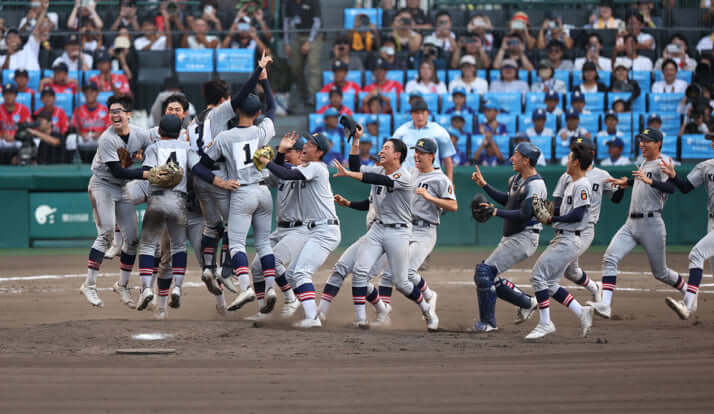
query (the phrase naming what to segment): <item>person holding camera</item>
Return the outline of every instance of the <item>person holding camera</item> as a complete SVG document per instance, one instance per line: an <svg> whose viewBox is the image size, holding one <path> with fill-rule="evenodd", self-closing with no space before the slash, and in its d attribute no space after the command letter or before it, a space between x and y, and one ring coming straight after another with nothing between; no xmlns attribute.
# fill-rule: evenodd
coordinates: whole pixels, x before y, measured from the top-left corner
<svg viewBox="0 0 714 414"><path fill-rule="evenodd" d="M356 16L354 28L350 31L349 36L351 48L352 50L360 52L369 52L377 49L380 42L380 35L375 25L370 20L366 14L361 14Z"/></svg>
<svg viewBox="0 0 714 414"><path fill-rule="evenodd" d="M92 56L86 53L82 52L80 45L80 40L78 36L73 34L68 37L65 42L63 54L54 60L51 66L54 67L60 63L63 63L67 66L68 70L75 71L85 71L90 70L93 66L93 60Z"/></svg>
<svg viewBox="0 0 714 414"><path fill-rule="evenodd" d="M34 136L35 141L39 141L37 153L37 164L54 164L65 163L69 161L65 147L65 135L53 129L52 122L52 114L47 111L36 114L36 127L32 128L28 128L28 132Z"/></svg>
<svg viewBox="0 0 714 414"><path fill-rule="evenodd" d="M407 51L410 53L416 53L421 49L422 41L422 36L416 31L417 27L410 13L406 10L402 10L395 16L391 27L392 31L391 36L394 40L396 52Z"/></svg>
<svg viewBox="0 0 714 414"><path fill-rule="evenodd" d="M535 48L537 42L535 37L532 36L529 31L530 28L528 15L524 12L516 12L509 23L509 27L511 36L517 36L521 41L524 47L524 50Z"/></svg>
<svg viewBox="0 0 714 414"><path fill-rule="evenodd" d="M457 42L457 47L452 51L450 66L454 69L462 69L462 79L463 77L463 68L462 59L467 56L471 58L469 61L473 60L474 69L489 69L491 66L491 60L485 48L481 37L471 33L462 34Z"/></svg>
<svg viewBox="0 0 714 414"><path fill-rule="evenodd" d="M114 71L121 70L129 81L131 82L138 66L138 57L135 49L132 47L131 36L128 28L124 27L118 30L118 33L114 40L113 46L109 49L108 53L112 57L111 66L111 70Z"/></svg>
<svg viewBox="0 0 714 414"><path fill-rule="evenodd" d="M339 60L347 64L349 70L356 70L363 71L364 67L362 62L357 56L352 56L350 39L348 35L344 34L340 34L336 39L332 51L335 61Z"/></svg>
<svg viewBox="0 0 714 414"><path fill-rule="evenodd" d="M110 29L112 31L117 31L122 28L129 28L133 31L140 31L140 26L138 21L136 4L136 0L122 0L120 7L119 14L114 21Z"/></svg>
<svg viewBox="0 0 714 414"><path fill-rule="evenodd" d="M156 18L153 16L148 16L142 19L141 26L142 36L134 40L134 46L137 51L160 51L172 48L172 37L170 32L171 22L170 16L166 8L162 8L161 11L163 18L165 29L165 33L161 33L158 29L156 22Z"/></svg>
<svg viewBox="0 0 714 414"><path fill-rule="evenodd" d="M489 17L477 12L467 24L467 33L480 39L481 46L486 53L490 53L493 48L494 41L493 30L493 26Z"/></svg>
<svg viewBox="0 0 714 414"><path fill-rule="evenodd" d="M436 30L429 36L427 38L433 39L434 44L443 52L450 52L456 50L456 38L454 34L451 30L452 26L452 20L447 10L440 10L436 15Z"/></svg>
<svg viewBox="0 0 714 414"><path fill-rule="evenodd" d="M668 59L674 60L680 70L695 71L697 66L696 60L690 57L687 52L688 50L688 45L686 40L683 35L679 33L675 33L670 39L669 42L663 51L662 57L661 57L655 62L654 69L657 70L661 70L663 62Z"/></svg>
<svg viewBox="0 0 714 414"><path fill-rule="evenodd" d="M663 80L654 83L651 89L652 93L684 93L686 90L688 85L686 81L676 78L678 66L674 60L670 59L666 59L662 64L662 68Z"/></svg>
<svg viewBox="0 0 714 414"><path fill-rule="evenodd" d="M408 12L411 16L415 24L414 28L421 31L424 30L428 30L432 29L432 26L430 18L420 6L420 0L406 0L406 6L404 10Z"/></svg>
<svg viewBox="0 0 714 414"><path fill-rule="evenodd" d="M621 64L634 71L652 71L653 65L651 59L637 54L638 44L635 35L631 33L627 33L621 37L622 41L617 41L616 46L613 52L613 66ZM617 55L624 52L625 56L617 56Z"/></svg>
<svg viewBox="0 0 714 414"><path fill-rule="evenodd" d="M46 34L42 24L36 24L24 47L18 29L11 28L6 31L5 35L6 55L0 55L0 71L7 69L18 70L16 69L36 70L40 69L38 58L43 38ZM42 0L41 6L37 20L43 22L49 5L49 0Z"/></svg>
<svg viewBox="0 0 714 414"><path fill-rule="evenodd" d="M504 37L502 41L501 46L494 60L493 65L493 69L500 69L506 60L511 60L516 64L516 68L531 71L535 69L533 65L525 54L526 46L519 35L514 32L512 32Z"/></svg>
<svg viewBox="0 0 714 414"><path fill-rule="evenodd" d="M92 21L97 30L101 31L104 26L101 17L97 14L95 1L91 0L75 0L74 6L67 20L67 28L73 30L77 30L83 25L85 21Z"/></svg>
<svg viewBox="0 0 714 414"><path fill-rule="evenodd" d="M20 147L21 143L15 140L15 135L18 129L18 125L32 120L30 111L28 107L16 101L18 91L16 85L8 82L3 86L2 93L4 102L0 106L0 150Z"/></svg>
<svg viewBox="0 0 714 414"><path fill-rule="evenodd" d="M612 71L612 63L610 59L600 56L600 52L602 48L602 39L598 33L591 33L587 36L587 40L585 45L586 53L585 57L576 58L574 64L574 70L582 70L583 66L585 62L593 62L596 66L597 70Z"/></svg>
<svg viewBox="0 0 714 414"><path fill-rule="evenodd" d="M222 48L253 49L263 50L266 47L258 35L255 27L251 25L251 19L247 16L243 16L236 19L229 29L229 33L222 42Z"/></svg>
<svg viewBox="0 0 714 414"><path fill-rule="evenodd" d="M209 28L207 21L202 18L197 18L193 20L191 27L191 32L184 32L182 40L182 47L192 49L215 49L219 44L219 40L217 36L208 34ZM248 24L248 31L250 28Z"/></svg>
<svg viewBox="0 0 714 414"><path fill-rule="evenodd" d="M567 26L562 23L562 19L559 15L558 17L548 18L544 19L543 23L539 31L537 41L537 49L545 49L550 42L555 41L561 42L565 47L569 49L573 47L574 43L573 39L570 36L570 30L571 26Z"/></svg>
<svg viewBox="0 0 714 414"><path fill-rule="evenodd" d="M645 25L644 18L638 10L632 10L626 15L627 28L628 32L634 36L636 40L636 48L644 50L655 50L655 46L656 46L654 37L648 33L642 32L642 29Z"/></svg>
<svg viewBox="0 0 714 414"><path fill-rule="evenodd" d="M314 106L314 94L320 89L321 79L321 70L320 59L323 40L323 35L318 32L322 25L321 16L321 4L319 0L291 0L284 2L283 23L285 51L290 63L299 90L307 105ZM308 74L304 74L307 68Z"/></svg>
<svg viewBox="0 0 714 414"><path fill-rule="evenodd" d="M207 30L218 31L223 31L221 20L217 16L218 4L216 0L202 0L200 5L202 12L200 19L203 19L206 24Z"/></svg>

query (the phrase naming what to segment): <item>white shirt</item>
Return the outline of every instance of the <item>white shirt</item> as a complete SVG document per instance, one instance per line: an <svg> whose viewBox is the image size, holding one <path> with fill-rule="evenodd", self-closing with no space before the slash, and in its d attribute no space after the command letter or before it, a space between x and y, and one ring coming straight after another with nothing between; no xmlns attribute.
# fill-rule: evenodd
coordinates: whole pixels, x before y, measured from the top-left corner
<svg viewBox="0 0 714 414"><path fill-rule="evenodd" d="M586 87L584 83L581 83L578 87L582 93L593 93L598 92L598 86L596 82L592 87Z"/></svg>
<svg viewBox="0 0 714 414"><path fill-rule="evenodd" d="M187 39L187 43L189 48L192 49L205 49L206 47L203 43L199 43L194 35L190 35ZM219 39L215 36L211 35L206 35L205 38L206 38L206 42L211 42Z"/></svg>
<svg viewBox="0 0 714 414"><path fill-rule="evenodd" d="M467 93L472 93L483 94L488 92L488 83L486 80L479 78L475 78L471 83L467 84L460 77L453 80L449 83L449 93L453 93L453 90L457 88L464 88Z"/></svg>
<svg viewBox="0 0 714 414"><path fill-rule="evenodd" d="M684 93L688 85L686 81L680 79L676 79L672 85L668 85L665 80L663 80L656 82L652 85L652 93Z"/></svg>
<svg viewBox="0 0 714 414"><path fill-rule="evenodd" d="M540 133L537 132L534 127L529 127L528 129L527 127L525 134L530 138L536 136L553 136L555 135L552 129L545 127L544 128Z"/></svg>
<svg viewBox="0 0 714 414"><path fill-rule="evenodd" d="M424 82L417 82L415 79L408 82L405 88L405 93L409 94L413 92L419 92L423 94L427 94L436 93L441 95L447 93L447 89L443 82L425 84Z"/></svg>
<svg viewBox="0 0 714 414"><path fill-rule="evenodd" d="M616 160L613 161L610 157L608 157L601 162L600 165L603 166L624 166L632 164L632 161L625 157L621 156Z"/></svg>
<svg viewBox="0 0 714 414"><path fill-rule="evenodd" d="M637 42L640 44L644 43L650 40L652 40L652 44L650 48L648 49L653 50L654 50L656 45L656 43L652 35L648 34L649 33L640 32L640 33L637 37Z"/></svg>
<svg viewBox="0 0 714 414"><path fill-rule="evenodd" d="M38 59L39 49L40 51L40 45L34 35L30 35L27 41L21 50L18 51L10 57L10 63L8 69L12 70L25 69L29 71L34 70L40 70ZM4 65L7 55L2 55L0 58L0 66Z"/></svg>
<svg viewBox="0 0 714 414"><path fill-rule="evenodd" d="M606 129L598 132L597 135L599 137L610 137L614 136L622 138L624 135L622 131L618 130L613 134L609 133Z"/></svg>
<svg viewBox="0 0 714 414"><path fill-rule="evenodd" d="M618 64L624 64L628 68L635 71L652 71L653 67L652 61L648 57L638 55L634 60L634 61L626 56L621 56L616 58L616 62L615 66L617 67Z"/></svg>
<svg viewBox="0 0 714 414"><path fill-rule="evenodd" d="M66 51L60 57L56 58L52 64L52 67L61 62L65 63L68 67L69 71L77 71L82 70L82 66L80 63L80 58L79 58L74 61L71 60ZM93 58L91 55L84 53L80 53L80 56L81 57L89 70L93 67Z"/></svg>
<svg viewBox="0 0 714 414"><path fill-rule="evenodd" d="M611 71L612 69L611 60L600 56L598 59L598 65L600 70ZM576 58L574 64L575 70L581 70L586 60L585 56L580 58Z"/></svg>
<svg viewBox="0 0 714 414"><path fill-rule="evenodd" d="M58 14L55 12L46 12L45 16L52 22L55 28L58 27ZM33 19L29 21L29 26L23 29L29 31L33 30L37 22L37 18L33 18ZM23 17L20 22L20 24L16 27L22 27L28 22L27 17Z"/></svg>
<svg viewBox="0 0 714 414"><path fill-rule="evenodd" d="M427 43L428 40L431 43L438 44L439 48L440 48L444 51L451 51L451 44L448 39L444 38L445 39L438 38L435 33L428 36L424 39L423 43ZM451 31L449 35L455 42L456 38L453 32Z"/></svg>
<svg viewBox="0 0 714 414"><path fill-rule="evenodd" d="M153 51L162 50L166 50L166 37L162 35L152 45L149 50L155 50ZM146 36L142 36L134 40L134 46L137 51L143 50L143 48L150 44L150 40L145 37Z"/></svg>
<svg viewBox="0 0 714 414"><path fill-rule="evenodd" d="M696 47L697 51L701 53L704 50L710 50L714 48L714 40L713 42L714 35L708 35L699 40Z"/></svg>

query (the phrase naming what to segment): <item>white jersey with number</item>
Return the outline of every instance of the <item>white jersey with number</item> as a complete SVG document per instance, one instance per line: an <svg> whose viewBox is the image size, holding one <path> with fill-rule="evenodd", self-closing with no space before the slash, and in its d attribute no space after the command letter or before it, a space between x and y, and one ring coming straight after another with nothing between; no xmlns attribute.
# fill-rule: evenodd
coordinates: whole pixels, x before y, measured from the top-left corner
<svg viewBox="0 0 714 414"><path fill-rule="evenodd" d="M186 141L174 139L168 140L160 140L148 147L145 152L143 166L146 167L153 167L165 164L170 161L174 162L182 168L184 172L182 179L172 190L187 193L187 174L200 160L198 154L190 149L190 144ZM151 193L164 189L151 184L150 189Z"/></svg>

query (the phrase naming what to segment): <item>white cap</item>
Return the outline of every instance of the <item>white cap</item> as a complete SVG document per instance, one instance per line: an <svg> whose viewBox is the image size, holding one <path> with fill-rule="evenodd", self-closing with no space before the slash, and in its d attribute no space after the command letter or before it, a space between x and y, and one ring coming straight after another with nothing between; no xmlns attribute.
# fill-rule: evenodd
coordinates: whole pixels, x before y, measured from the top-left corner
<svg viewBox="0 0 714 414"><path fill-rule="evenodd" d="M469 64L476 66L476 61L474 57L470 55L464 55L460 60L460 65Z"/></svg>

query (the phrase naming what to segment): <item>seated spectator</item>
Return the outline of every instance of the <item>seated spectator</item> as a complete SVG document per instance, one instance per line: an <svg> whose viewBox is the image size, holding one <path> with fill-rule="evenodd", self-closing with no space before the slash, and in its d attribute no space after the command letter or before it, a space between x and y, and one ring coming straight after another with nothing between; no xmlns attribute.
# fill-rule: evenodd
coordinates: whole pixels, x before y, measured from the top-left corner
<svg viewBox="0 0 714 414"><path fill-rule="evenodd" d="M338 124L339 112L333 108L331 108L324 112L324 125L318 126L313 133L320 133L326 136L330 142L336 142L340 143L340 146L344 146L344 138L345 140L344 129ZM342 148L335 148L335 152L339 152L340 156L339 160L342 161L341 156L344 152Z"/></svg>
<svg viewBox="0 0 714 414"><path fill-rule="evenodd" d="M21 69L17 69L14 74L14 79L17 89L17 93L30 93L34 101L36 91L28 87L29 78L29 74L27 70Z"/></svg>
<svg viewBox="0 0 714 414"><path fill-rule="evenodd" d="M642 28L645 27L644 17L636 10L629 12L626 18L628 32L633 35L636 42L636 49L645 50L655 50L655 39L651 34L642 32Z"/></svg>
<svg viewBox="0 0 714 414"><path fill-rule="evenodd" d="M339 60L346 64L347 64L348 70L356 70L363 71L364 67L360 58L351 51L351 46L349 38L345 35L340 35L336 40L332 51L334 58L333 62Z"/></svg>
<svg viewBox="0 0 714 414"><path fill-rule="evenodd" d="M586 53L585 57L576 58L574 64L574 70L582 70L583 66L586 62L593 62L598 70L611 71L612 69L612 64L610 59L600 56L600 52L602 48L602 40L599 34L595 33L589 33L585 47Z"/></svg>
<svg viewBox="0 0 714 414"><path fill-rule="evenodd" d="M53 128L53 121L51 112L45 111L35 115L38 122L37 128L29 128L28 131L34 136L36 141L39 141L37 156L37 164L56 164L69 162L68 152L66 151L65 144L66 136Z"/></svg>
<svg viewBox="0 0 714 414"><path fill-rule="evenodd" d="M97 69L101 72L88 80L94 83L98 86L100 92L113 92L113 94L131 94L129 82L126 76L122 74L111 73L111 57L107 52L101 51L96 56Z"/></svg>
<svg viewBox="0 0 714 414"><path fill-rule="evenodd" d="M80 28L80 37L79 41L81 50L85 52L92 53L98 50L104 49L103 42L103 38L100 31L92 20L87 20Z"/></svg>
<svg viewBox="0 0 714 414"><path fill-rule="evenodd" d="M401 10L395 17L392 23L392 31L390 35L394 40L395 48L396 52L406 51L404 52L416 53L421 49L422 37L417 31L416 25L412 16L407 10Z"/></svg>
<svg viewBox="0 0 714 414"><path fill-rule="evenodd" d="M329 104L325 105L318 110L317 113L322 114L326 112L327 110L332 108L338 111L339 115L345 114L350 116L354 115L353 114L352 110L343 104L343 92L337 87L333 87L329 92Z"/></svg>
<svg viewBox="0 0 714 414"><path fill-rule="evenodd" d="M165 79L162 86L162 90L156 97L149 112L149 127L157 126L164 112L164 103L168 97L177 94L183 94L183 92L177 78L174 75ZM194 106L189 101L188 115L184 119L184 124L186 124L196 116L196 111Z"/></svg>
<svg viewBox="0 0 714 414"><path fill-rule="evenodd" d="M378 115L379 114L392 114L393 110L389 98L383 95L379 94L371 94L363 100L360 112Z"/></svg>
<svg viewBox="0 0 714 414"><path fill-rule="evenodd" d="M138 67L138 57L136 51L133 47L130 36L129 30L126 27L119 30L117 37L114 40L113 47L109 49L108 53L112 56L111 69L113 71L117 71L121 70L129 81L133 79Z"/></svg>
<svg viewBox="0 0 714 414"><path fill-rule="evenodd" d="M203 18L198 18L193 20L191 27L191 32L185 32L182 39L182 47L193 49L213 49L217 48L220 42L217 36L208 34L209 28L208 24ZM250 32L250 25L249 18L245 17L246 21L239 21L234 24L236 26L241 24L245 25L245 31ZM252 48L256 48L254 44Z"/></svg>
<svg viewBox="0 0 714 414"><path fill-rule="evenodd" d="M360 165L365 166L373 166L378 158L371 152L374 146L374 142L378 142L378 137L369 133L365 133L360 137L359 148L359 154Z"/></svg>
<svg viewBox="0 0 714 414"><path fill-rule="evenodd" d="M624 138L624 133L617 128L618 122L619 120L616 113L611 110L606 113L604 121L606 128L598 132L597 135L598 139L604 139L608 137L615 137Z"/></svg>
<svg viewBox="0 0 714 414"><path fill-rule="evenodd" d="M93 65L93 60L92 56L81 51L80 48L79 38L75 35L70 35L65 42L64 53L53 61L52 66L53 67L60 63L64 63L69 70L74 71L83 71L90 70Z"/></svg>
<svg viewBox="0 0 714 414"><path fill-rule="evenodd" d="M528 85L525 81L517 79L518 72L516 62L510 59L503 60L500 71L501 75L500 80L491 81L490 92L516 92L527 93L529 89Z"/></svg>
<svg viewBox="0 0 714 414"><path fill-rule="evenodd" d="M530 138L526 135L521 133L521 134L516 135L513 142L514 148L520 143L523 142L531 142ZM537 165L540 166L545 166L547 163L545 157L541 151L539 158L537 161Z"/></svg>
<svg viewBox="0 0 714 414"><path fill-rule="evenodd" d="M467 24L467 33L472 35L479 40L482 48L486 53L490 52L493 48L494 44L493 27L489 17L477 12Z"/></svg>
<svg viewBox="0 0 714 414"><path fill-rule="evenodd" d="M637 50L636 37L632 34L628 33L622 37L622 43L618 42L618 46L615 47L614 52L614 66L621 64L634 71L651 71L653 66L652 61L648 58L644 56L638 55ZM617 56L617 53L625 52L625 56Z"/></svg>
<svg viewBox="0 0 714 414"><path fill-rule="evenodd" d="M655 62L654 69L657 70L662 70L662 64L665 60L670 59L674 60L680 70L696 71L697 62L687 54L688 46L686 39L682 35L677 33L672 36L668 45L664 49L660 58Z"/></svg>
<svg viewBox="0 0 714 414"><path fill-rule="evenodd" d="M578 115L583 114L591 114L591 111L585 108L586 103L585 96L580 90L575 90L571 95L571 107L577 111Z"/></svg>
<svg viewBox="0 0 714 414"><path fill-rule="evenodd" d="M328 140L329 148L327 152L321 161L328 165L332 165L335 160L340 163L344 163L345 159L341 152L334 148L334 144L332 140Z"/></svg>
<svg viewBox="0 0 714 414"><path fill-rule="evenodd" d="M657 129L661 131L664 136L665 132L661 129L662 127L662 120L660 116L656 113L650 113L646 120L646 128Z"/></svg>
<svg viewBox="0 0 714 414"><path fill-rule="evenodd" d="M257 49L261 51L265 48L265 44L261 40L257 32L255 27L251 25L250 19L247 15L236 19L229 29L229 33L224 39L221 44L221 48L246 49ZM198 38L199 48L203 48L206 42L212 44L212 40L217 37L209 35L203 38L205 41L201 44L201 38ZM196 25L196 19L193 24ZM191 36L187 38L190 40Z"/></svg>
<svg viewBox="0 0 714 414"><path fill-rule="evenodd" d="M137 16L136 0L121 0L119 13L111 26L110 31L117 31L122 28L127 28L133 31L140 31L140 27Z"/></svg>
<svg viewBox="0 0 714 414"><path fill-rule="evenodd" d="M484 112L485 122L479 124L478 129L479 134L484 135L488 134L493 135L507 135L508 133L506 125L498 121L497 117L499 113L499 107L497 103L493 101L488 101L484 103Z"/></svg>
<svg viewBox="0 0 714 414"><path fill-rule="evenodd" d="M346 80L348 69L348 65L340 60L335 60L332 65L332 69L334 76L334 81L327 84L319 91L322 92L329 92L332 88L337 87L341 89L343 93L346 92L360 93L361 89L360 85L354 82Z"/></svg>
<svg viewBox="0 0 714 414"><path fill-rule="evenodd" d="M355 17L355 26L350 32L348 36L350 43L351 49L358 52L369 52L377 49L380 41L380 35L375 25L370 20L366 14L360 14Z"/></svg>
<svg viewBox="0 0 714 414"><path fill-rule="evenodd" d="M477 113L475 109L466 104L466 92L464 88L455 88L452 93L452 98L454 106L444 112L448 114L456 112L460 112L469 114L473 117Z"/></svg>
<svg viewBox="0 0 714 414"><path fill-rule="evenodd" d="M32 121L30 111L28 107L16 101L17 95L17 87L11 83L6 83L3 87L2 94L4 102L0 106L0 149L15 148L19 148L22 144L14 139L19 124Z"/></svg>
<svg viewBox="0 0 714 414"><path fill-rule="evenodd" d="M32 70L39 70L40 68L38 57L43 34L42 25L37 25L29 37L24 45L17 29L13 28L8 29L5 33L5 38L6 54L0 56L0 70L10 69L13 70L21 69ZM41 16L43 18L46 11L46 7L42 7Z"/></svg>
<svg viewBox="0 0 714 414"><path fill-rule="evenodd" d="M525 47L520 37L510 34L503 38L500 48L493 62L493 68L498 69L502 67L504 61L508 60L512 61L517 69L522 69L530 71L535 69L525 53Z"/></svg>
<svg viewBox="0 0 714 414"><path fill-rule="evenodd" d="M472 116L469 114L465 114L461 112L453 112L450 118L450 129L457 131L460 135L468 137L470 136L470 131L465 131L464 128L466 124L465 116Z"/></svg>
<svg viewBox="0 0 714 414"><path fill-rule="evenodd" d="M456 48L456 37L452 31L452 21L448 11L442 9L438 11L435 17L436 23L436 27L435 32L425 38L424 43L427 43L427 39L431 40L435 46L436 46L443 52L453 52Z"/></svg>
<svg viewBox="0 0 714 414"><path fill-rule="evenodd" d="M706 109L703 110L698 108L692 109L681 125L679 135L690 134L706 134L710 132L707 122L712 109L707 105L708 110Z"/></svg>
<svg viewBox="0 0 714 414"><path fill-rule="evenodd" d="M57 13L48 11L50 0L43 0L41 1L30 1L30 7L25 16L20 21L18 28L19 32L25 33L34 32L34 30L40 26L37 22L50 21L53 30L59 27L59 17Z"/></svg>
<svg viewBox="0 0 714 414"><path fill-rule="evenodd" d="M486 134L477 150L475 151L473 159L475 160L475 164L482 166L494 166L504 164L505 159L497 145L494 141L492 134Z"/></svg>
<svg viewBox="0 0 714 414"><path fill-rule="evenodd" d="M159 51L169 49L171 48L171 37L159 32L156 23L154 16L150 16L143 19L141 25L141 29L143 36L139 37L134 40L134 48L138 51L143 51L150 50ZM166 21L167 33L170 33L168 29L170 25L167 18Z"/></svg>
<svg viewBox="0 0 714 414"><path fill-rule="evenodd" d="M615 64L615 68L608 92L613 92L617 93L620 92L631 93L630 98L625 101L625 111L632 111L632 103L641 95L641 90L638 82L629 78L629 69L621 62Z"/></svg>
<svg viewBox="0 0 714 414"><path fill-rule="evenodd" d="M637 6L642 16L643 16L644 26L648 28L660 28L664 27L664 25L662 17L654 15L654 1L650 0L642 0L637 2Z"/></svg>
<svg viewBox="0 0 714 414"><path fill-rule="evenodd" d="M579 126L579 114L577 110L571 108L565 113L566 125L557 133L556 146L567 147L569 150L570 146L571 138L580 137L585 137L590 138L593 136L586 130Z"/></svg>
<svg viewBox="0 0 714 414"><path fill-rule="evenodd" d="M561 17L556 17L554 18L546 18L543 22L538 34L537 45L537 49L546 49L547 45L554 41L560 42L569 49L573 47L574 43L573 39L570 36L570 30L572 26L563 24Z"/></svg>
<svg viewBox="0 0 714 414"><path fill-rule="evenodd" d="M50 87L47 87L42 90L40 95L43 106L36 110L34 115L36 116L43 112L50 114L52 122L52 130L61 134L66 134L69 127L69 121L65 111L61 108L55 105L55 93L54 89Z"/></svg>
<svg viewBox="0 0 714 414"><path fill-rule="evenodd" d="M591 15L590 19L591 27L595 29L617 29L624 25L623 21L614 17L613 14L613 0L601 0L598 10L598 14Z"/></svg>
<svg viewBox="0 0 714 414"><path fill-rule="evenodd" d="M470 57L469 61L473 61L474 69L488 69L491 65L491 61L483 45L481 38L472 34L468 33L459 37L456 48L452 53L451 58L450 67L455 69L462 67L462 60L466 57Z"/></svg>
<svg viewBox="0 0 714 414"><path fill-rule="evenodd" d="M616 113L621 113L630 112L627 108L626 102L622 99L616 99L612 104L611 109Z"/></svg>
<svg viewBox="0 0 714 414"><path fill-rule="evenodd" d="M68 74L68 68L66 64L61 61L53 66L53 77L42 79L39 86L40 91L50 87L55 93L76 93L78 88L77 85L77 80L69 77Z"/></svg>
<svg viewBox="0 0 714 414"><path fill-rule="evenodd" d="M96 11L96 3L92 1L83 6L81 0L75 0L74 6L67 20L67 28L74 31L78 30L87 22L92 22L96 30L101 31L104 26L101 18Z"/></svg>
<svg viewBox="0 0 714 414"><path fill-rule="evenodd" d="M80 156L82 149L91 149L96 148L98 139L105 129L110 126L110 121L107 107L97 101L99 90L98 85L91 80L84 85L83 90L85 99L85 103L74 110L71 125L75 132L76 145L80 150ZM83 162L87 162L92 161L83 159Z"/></svg>
<svg viewBox="0 0 714 414"><path fill-rule="evenodd" d="M599 76L595 64L592 62L585 62L582 68L581 77L582 75L582 80L581 84L573 87L573 91L579 91L583 93L606 92L607 90L607 86L599 81Z"/></svg>
<svg viewBox="0 0 714 414"><path fill-rule="evenodd" d="M545 110L547 114L551 114L557 117L563 114L563 112L559 100L560 96L557 92L553 91L548 91L545 96L545 102L546 106Z"/></svg>
<svg viewBox="0 0 714 414"><path fill-rule="evenodd" d="M386 70L403 70L407 68L407 61L398 59L396 55L396 47L395 42L393 38L385 38L379 50L379 59L382 59L386 64Z"/></svg>
<svg viewBox="0 0 714 414"><path fill-rule="evenodd" d="M714 47L714 25L713 27L712 34L707 35L700 39L696 46L696 50L700 55L705 53L705 51L711 51Z"/></svg>
<svg viewBox="0 0 714 414"><path fill-rule="evenodd" d="M459 132L452 129L448 130L449 134L452 144L455 149L456 153L452 157L452 162L454 166L467 165L469 161L468 155L463 151L459 150L458 142L460 138L459 136Z"/></svg>
<svg viewBox="0 0 714 414"><path fill-rule="evenodd" d="M409 81L406 86L405 91L409 93L416 91L424 94L431 93L443 94L447 92L445 84L438 79L435 66L431 61L424 61L420 64L417 78Z"/></svg>
<svg viewBox="0 0 714 414"><path fill-rule="evenodd" d="M534 110L532 116L533 126L526 129L525 134L527 137L542 136L555 136L554 132L552 129L545 126L547 118L547 114L545 110L541 108Z"/></svg>
<svg viewBox="0 0 714 414"><path fill-rule="evenodd" d="M553 65L551 61L547 59L542 59L538 65L538 75L539 81L534 79L534 83L531 86L531 92L545 92L554 91L558 93L566 93L567 89L565 84L562 80L556 79L553 77L555 73Z"/></svg>
<svg viewBox="0 0 714 414"><path fill-rule="evenodd" d="M372 84L365 86L364 91L372 94L396 92L397 96L399 97L403 90L403 86L399 81L386 79L386 76L389 65L385 60L378 58L375 63L374 68L372 72L374 80Z"/></svg>
<svg viewBox="0 0 714 414"><path fill-rule="evenodd" d="M432 23L430 17L426 14L424 10L420 8L420 0L406 0L406 8L402 9L408 12L415 22L415 29L420 30L427 30L432 29Z"/></svg>
<svg viewBox="0 0 714 414"><path fill-rule="evenodd" d="M624 141L619 137L614 137L605 142L608 149L608 157L601 161L600 166L624 166L629 165L633 162L629 158L621 156L624 149Z"/></svg>
<svg viewBox="0 0 714 414"><path fill-rule="evenodd" d="M485 94L488 90L488 83L485 79L477 78L477 70L476 61L474 57L470 55L465 55L460 60L461 76L450 81L449 86L449 90L452 94L456 89L462 89L468 93Z"/></svg>
<svg viewBox="0 0 714 414"><path fill-rule="evenodd" d="M678 69L676 62L671 59L667 59L662 64L662 68L663 80L658 81L653 84L651 90L654 93L685 93L687 86L687 82L681 79L677 79L676 77Z"/></svg>
<svg viewBox="0 0 714 414"><path fill-rule="evenodd" d="M563 43L556 40L548 43L547 48L548 58L552 63L555 70L563 70L572 71L574 68L573 62L566 59L562 59L564 53L565 47Z"/></svg>

